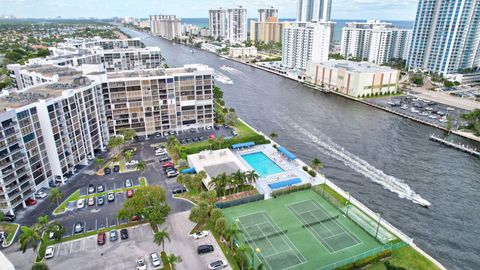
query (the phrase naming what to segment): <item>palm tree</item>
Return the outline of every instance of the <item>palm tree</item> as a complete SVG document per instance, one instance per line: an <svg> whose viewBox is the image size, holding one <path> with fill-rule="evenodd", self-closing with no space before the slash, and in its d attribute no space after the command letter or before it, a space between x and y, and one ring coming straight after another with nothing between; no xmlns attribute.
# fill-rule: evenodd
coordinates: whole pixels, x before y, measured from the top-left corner
<svg viewBox="0 0 480 270"><path fill-rule="evenodd" d="M94 161L95 167L98 169L100 169L101 165L104 163L104 159L99 158L95 158Z"/></svg>
<svg viewBox="0 0 480 270"><path fill-rule="evenodd" d="M173 255L175 254L170 254L167 258L167 260L172 270L175 270L175 264L178 263L182 262L182 258L179 256Z"/></svg>
<svg viewBox="0 0 480 270"><path fill-rule="evenodd" d="M319 160L321 159L315 158L314 158L311 163L311 167L315 170L317 171L318 170L322 168L323 168L323 163Z"/></svg>
<svg viewBox="0 0 480 270"><path fill-rule="evenodd" d="M37 223L33 225L29 227L27 226L22 226L21 229L22 233L19 238L19 240L21 247L22 252L25 253L25 252L30 245L34 250L35 253L38 246L38 242L42 240L40 227Z"/></svg>
<svg viewBox="0 0 480 270"><path fill-rule="evenodd" d="M160 245L162 246L162 250L165 251L164 245L165 241L166 240L171 241L169 237L169 233L164 229L164 230L157 232L154 235L154 243L158 245L159 247Z"/></svg>
<svg viewBox="0 0 480 270"><path fill-rule="evenodd" d="M214 187L218 195L219 194L225 195L225 187L227 186L228 182L228 176L224 173L218 175L217 176L212 178L211 182L209 183L209 187Z"/></svg>
<svg viewBox="0 0 480 270"><path fill-rule="evenodd" d="M243 264L249 260L246 258L253 256L254 254L252 249L247 245L243 243L236 249L236 254L239 260L238 260L240 263L240 269L243 270L246 265Z"/></svg>
<svg viewBox="0 0 480 270"><path fill-rule="evenodd" d="M178 159L181 146L180 142L178 140L175 136L169 136L168 138L167 145L167 149L170 154L171 154L173 159L176 160Z"/></svg>
<svg viewBox="0 0 480 270"><path fill-rule="evenodd" d="M56 205L58 205L60 202L64 197L64 195L62 191L60 191L60 189L56 187L55 187L51 189L49 193L49 197L50 201Z"/></svg>
<svg viewBox="0 0 480 270"><path fill-rule="evenodd" d="M234 189L234 193L237 193L238 189L238 187L244 184L245 184L246 180L246 174L243 172L239 170L236 171L236 172L231 175L232 182Z"/></svg>
<svg viewBox="0 0 480 270"><path fill-rule="evenodd" d="M143 161L138 162L135 166L136 170L140 171L140 175L142 175L142 174L146 168L146 163Z"/></svg>
<svg viewBox="0 0 480 270"><path fill-rule="evenodd" d="M245 177L246 175L246 179L248 183L248 184L252 184L256 183L257 179L258 181L259 175L255 172L257 171L251 170L253 171L247 171Z"/></svg>
<svg viewBox="0 0 480 270"><path fill-rule="evenodd" d="M216 139L217 146L218 144L218 149L221 149L223 145L224 141L224 137L222 136L221 136Z"/></svg>
<svg viewBox="0 0 480 270"><path fill-rule="evenodd" d="M230 224L232 225L228 226L224 233L224 239L228 242L230 250L233 246L232 244L234 239L242 232L238 227L236 224Z"/></svg>
<svg viewBox="0 0 480 270"><path fill-rule="evenodd" d="M271 132L269 135L269 137L273 140L277 138L278 138L278 134L275 132Z"/></svg>
<svg viewBox="0 0 480 270"><path fill-rule="evenodd" d="M212 150L213 150L213 147L215 143L215 139L211 138L209 138L208 141L209 149Z"/></svg>

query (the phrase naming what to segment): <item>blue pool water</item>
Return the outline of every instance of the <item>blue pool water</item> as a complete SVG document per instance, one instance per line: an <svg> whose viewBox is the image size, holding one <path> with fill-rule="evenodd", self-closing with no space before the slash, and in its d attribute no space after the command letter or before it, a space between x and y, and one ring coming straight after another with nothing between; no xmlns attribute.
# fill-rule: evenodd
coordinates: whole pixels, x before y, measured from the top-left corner
<svg viewBox="0 0 480 270"><path fill-rule="evenodd" d="M277 189L293 185L297 184L302 182L300 178L293 178L295 179L291 179L282 181L269 184L267 185L272 189Z"/></svg>
<svg viewBox="0 0 480 270"><path fill-rule="evenodd" d="M240 156L257 172L257 174L261 177L265 177L267 176L283 172L285 171L281 168L273 161L262 152L254 152L256 153L245 154Z"/></svg>

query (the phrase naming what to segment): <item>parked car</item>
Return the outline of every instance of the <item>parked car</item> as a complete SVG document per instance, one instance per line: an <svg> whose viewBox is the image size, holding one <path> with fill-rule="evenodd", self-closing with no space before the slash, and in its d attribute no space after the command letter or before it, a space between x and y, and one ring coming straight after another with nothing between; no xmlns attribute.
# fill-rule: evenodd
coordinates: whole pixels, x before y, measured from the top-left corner
<svg viewBox="0 0 480 270"><path fill-rule="evenodd" d="M171 162L167 162L163 164L162 167L165 172L165 169L169 167L174 167L175 165L175 164Z"/></svg>
<svg viewBox="0 0 480 270"><path fill-rule="evenodd" d="M41 191L37 191L34 195L36 199L42 199L48 196L47 195L46 193Z"/></svg>
<svg viewBox="0 0 480 270"><path fill-rule="evenodd" d="M124 184L126 188L128 188L133 186L133 183L131 179L126 179Z"/></svg>
<svg viewBox="0 0 480 270"><path fill-rule="evenodd" d="M194 128L190 128L190 132L193 133L197 132L196 131Z"/></svg>
<svg viewBox="0 0 480 270"><path fill-rule="evenodd" d="M107 196L108 203L109 202L113 202L115 199L115 194L113 192L109 192Z"/></svg>
<svg viewBox="0 0 480 270"><path fill-rule="evenodd" d="M3 221L12 222L16 219L16 216L12 214L8 213L6 214L4 214L3 217Z"/></svg>
<svg viewBox="0 0 480 270"><path fill-rule="evenodd" d="M74 232L75 234L79 234L83 232L84 228L83 224L81 222L77 222L74 227Z"/></svg>
<svg viewBox="0 0 480 270"><path fill-rule="evenodd" d="M136 260L136 262L137 270L146 270L147 268L147 267L143 258L140 258Z"/></svg>
<svg viewBox="0 0 480 270"><path fill-rule="evenodd" d="M151 253L150 256L152 264L154 267L158 267L162 264L161 263L157 254L155 253Z"/></svg>
<svg viewBox="0 0 480 270"><path fill-rule="evenodd" d="M209 232L207 231L202 231L189 235L195 239L200 239L208 236L209 234Z"/></svg>
<svg viewBox="0 0 480 270"><path fill-rule="evenodd" d="M165 151L156 151L155 154L155 156L160 156L167 155L167 152Z"/></svg>
<svg viewBox="0 0 480 270"><path fill-rule="evenodd" d="M87 204L88 206L92 206L95 205L95 197L90 197L88 200Z"/></svg>
<svg viewBox="0 0 480 270"><path fill-rule="evenodd" d="M100 232L99 234L98 232L97 239L97 244L100 245L104 245L106 241L106 236L105 232Z"/></svg>
<svg viewBox="0 0 480 270"><path fill-rule="evenodd" d="M213 270L215 270L224 268L228 266L228 262L224 260L218 260L213 262L208 265L208 269Z"/></svg>
<svg viewBox="0 0 480 270"><path fill-rule="evenodd" d="M77 209L81 209L84 208L85 204L84 206L84 199L81 199L77 200Z"/></svg>
<svg viewBox="0 0 480 270"><path fill-rule="evenodd" d="M125 163L126 166L133 166L138 164L140 162L137 160L132 160L130 161Z"/></svg>
<svg viewBox="0 0 480 270"><path fill-rule="evenodd" d="M110 237L110 241L116 241L118 238L117 234L118 235L116 230L111 230L109 233Z"/></svg>
<svg viewBox="0 0 480 270"><path fill-rule="evenodd" d="M115 165L113 168L114 173L115 172L119 172L120 170L120 166L119 165Z"/></svg>
<svg viewBox="0 0 480 270"><path fill-rule="evenodd" d="M197 249L197 253L200 255L212 252L214 251L214 249L213 245L199 245Z"/></svg>
<svg viewBox="0 0 480 270"><path fill-rule="evenodd" d="M237 136L238 134L235 130L231 130L232 137L233 136Z"/></svg>
<svg viewBox="0 0 480 270"><path fill-rule="evenodd" d="M173 195L174 194L180 194L186 192L186 188L183 186L175 188L172 190Z"/></svg>
<svg viewBox="0 0 480 270"><path fill-rule="evenodd" d="M106 191L105 190L105 186L102 184L101 184L97 186L97 191L98 193Z"/></svg>
<svg viewBox="0 0 480 270"><path fill-rule="evenodd" d="M212 126L208 126L204 128L207 130L211 130L212 128Z"/></svg>
<svg viewBox="0 0 480 270"><path fill-rule="evenodd" d="M166 174L168 178L176 177L179 173L177 170L171 170L166 172L168 173Z"/></svg>
<svg viewBox="0 0 480 270"><path fill-rule="evenodd" d="M122 240L127 239L128 239L128 230L124 228L125 229L121 229L120 232L120 236Z"/></svg>
<svg viewBox="0 0 480 270"><path fill-rule="evenodd" d="M93 156L90 154L87 155L87 160L91 161L92 159L93 161Z"/></svg>
<svg viewBox="0 0 480 270"><path fill-rule="evenodd" d="M55 247L53 246L47 246L46 250L45 251L45 258L48 259L52 258L54 257Z"/></svg>
<svg viewBox="0 0 480 270"><path fill-rule="evenodd" d="M104 172L106 176L107 175L111 173L111 169L109 167L105 167L107 168L104 168Z"/></svg>
<svg viewBox="0 0 480 270"><path fill-rule="evenodd" d="M88 194L92 194L95 193L96 190L94 185L92 184L91 183L88 187Z"/></svg>
<svg viewBox="0 0 480 270"><path fill-rule="evenodd" d="M130 190L127 190L127 198L130 198L134 196L134 191L132 189L128 189Z"/></svg>
<svg viewBox="0 0 480 270"><path fill-rule="evenodd" d="M51 180L52 181L48 181L50 182L48 183L50 188L52 188L57 187L57 183L55 181Z"/></svg>
<svg viewBox="0 0 480 270"><path fill-rule="evenodd" d="M162 162L170 160L170 157L166 154L161 155L159 157L159 161Z"/></svg>
<svg viewBox="0 0 480 270"><path fill-rule="evenodd" d="M26 205L28 206L32 206L36 204L37 202L36 200L32 198L29 198L25 200Z"/></svg>
<svg viewBox="0 0 480 270"><path fill-rule="evenodd" d="M105 197L103 196L99 196L97 199L97 206L101 206L104 205L105 199Z"/></svg>
<svg viewBox="0 0 480 270"><path fill-rule="evenodd" d="M134 215L133 217L132 215L131 221L139 221L141 219L140 216Z"/></svg>

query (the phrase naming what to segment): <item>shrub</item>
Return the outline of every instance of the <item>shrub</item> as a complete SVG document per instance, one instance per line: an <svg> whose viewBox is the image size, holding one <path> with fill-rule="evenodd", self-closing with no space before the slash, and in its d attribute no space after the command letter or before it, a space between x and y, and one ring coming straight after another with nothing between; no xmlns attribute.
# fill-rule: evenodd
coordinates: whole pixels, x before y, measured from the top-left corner
<svg viewBox="0 0 480 270"><path fill-rule="evenodd" d="M168 257L165 251L162 251L160 254L163 266L163 270L171 270L171 269L170 265L168 261Z"/></svg>
<svg viewBox="0 0 480 270"><path fill-rule="evenodd" d="M309 168L307 166L303 166L302 169L307 172L309 171Z"/></svg>
<svg viewBox="0 0 480 270"><path fill-rule="evenodd" d="M311 171L308 171L309 175L313 177L316 177L317 173L313 170L309 170Z"/></svg>
<svg viewBox="0 0 480 270"><path fill-rule="evenodd" d="M407 269L399 266L396 266L392 264L388 261L386 262L384 262L384 264L387 270L405 270Z"/></svg>
<svg viewBox="0 0 480 270"><path fill-rule="evenodd" d="M367 265L377 262L381 259L391 256L392 252L393 251L387 250L384 251L379 253L365 258L357 261L353 263L337 268L337 270L351 270L361 268Z"/></svg>
<svg viewBox="0 0 480 270"><path fill-rule="evenodd" d="M47 265L45 263L41 262L37 262L35 263L34 263L31 269L34 270L47 270L49 269Z"/></svg>
<svg viewBox="0 0 480 270"><path fill-rule="evenodd" d="M285 195L290 193L308 189L312 188L311 187L311 183L308 183L304 184L292 186L291 186L281 189L276 190L271 193L271 196L275 198L279 196Z"/></svg>

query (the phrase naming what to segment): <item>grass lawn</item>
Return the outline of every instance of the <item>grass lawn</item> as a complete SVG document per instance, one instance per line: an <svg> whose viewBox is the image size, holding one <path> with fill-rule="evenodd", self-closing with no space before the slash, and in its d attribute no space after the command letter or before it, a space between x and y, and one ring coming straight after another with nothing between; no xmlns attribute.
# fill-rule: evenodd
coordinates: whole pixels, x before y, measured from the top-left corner
<svg viewBox="0 0 480 270"><path fill-rule="evenodd" d="M439 269L435 264L419 253L411 247L408 246L395 251L393 251L391 258L387 260L393 265L398 267L402 267L409 270L434 270ZM365 268L365 269L370 270L387 270L383 262L378 262L374 264Z"/></svg>
<svg viewBox="0 0 480 270"><path fill-rule="evenodd" d="M15 233L17 229L20 225L11 223L0 223L0 231L2 231L7 233L6 244L9 244L12 240L15 235Z"/></svg>
<svg viewBox="0 0 480 270"><path fill-rule="evenodd" d="M70 201L75 201L79 199L80 195L80 190L78 190L73 193L63 202L54 210L53 214L55 215L60 214L64 212L65 212L67 203Z"/></svg>
<svg viewBox="0 0 480 270"><path fill-rule="evenodd" d="M204 229L210 231L221 248L226 257L229 264L233 270L240 270L239 265L238 267L237 261L229 248L226 243L222 242L220 239L220 235L214 230L213 225L209 223Z"/></svg>
<svg viewBox="0 0 480 270"><path fill-rule="evenodd" d="M174 197L178 197L186 199L196 204L200 201L198 195L199 195L201 191L193 190L188 190L187 192L179 194L180 195L175 194Z"/></svg>
<svg viewBox="0 0 480 270"><path fill-rule="evenodd" d="M236 130L239 135L240 136L253 135L257 133L243 122L244 121L239 120L236 126L235 127Z"/></svg>

